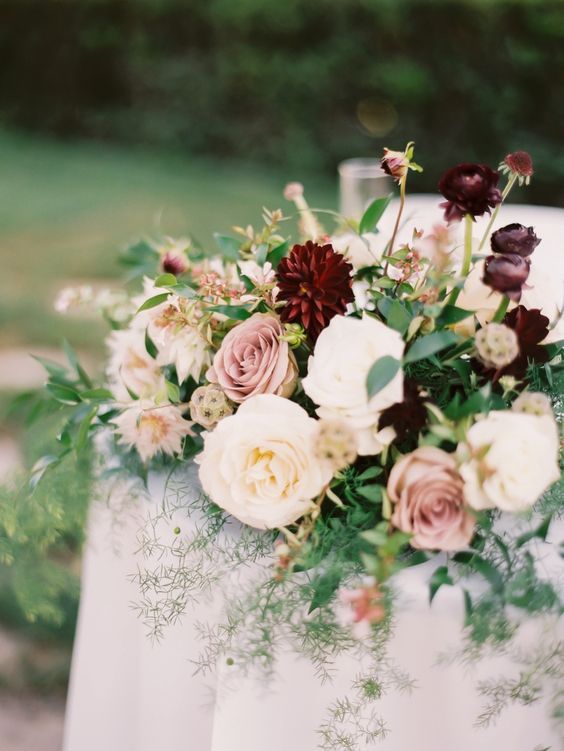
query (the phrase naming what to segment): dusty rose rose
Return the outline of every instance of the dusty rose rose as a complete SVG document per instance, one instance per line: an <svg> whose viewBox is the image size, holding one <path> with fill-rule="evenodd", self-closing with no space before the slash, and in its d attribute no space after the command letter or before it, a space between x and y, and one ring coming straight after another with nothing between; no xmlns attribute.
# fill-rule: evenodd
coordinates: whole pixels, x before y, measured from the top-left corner
<svg viewBox="0 0 564 751"><path fill-rule="evenodd" d="M410 542L413 547L430 550L457 550L467 545L473 536L474 519L464 506L463 493L463 482L457 471L454 457L439 448L424 446L403 457L394 465L389 478L387 488L390 499L395 506L391 521L395 527L413 536Z"/></svg>
<svg viewBox="0 0 564 751"><path fill-rule="evenodd" d="M274 394L279 396L288 397L293 393L297 380L297 364L287 342L280 339L285 332L278 318L271 314L255 313L249 319L233 328L226 336L219 350L215 355L212 367L207 371L207 378L210 382L219 384L229 399L237 403L241 403L258 394Z"/></svg>

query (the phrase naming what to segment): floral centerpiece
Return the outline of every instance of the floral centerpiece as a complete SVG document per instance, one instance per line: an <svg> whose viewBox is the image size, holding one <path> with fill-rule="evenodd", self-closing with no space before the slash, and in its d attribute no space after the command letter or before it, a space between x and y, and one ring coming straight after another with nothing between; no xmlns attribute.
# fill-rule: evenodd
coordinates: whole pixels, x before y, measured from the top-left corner
<svg viewBox="0 0 564 751"><path fill-rule="evenodd" d="M49 395L69 416L56 453L37 463L33 483L72 451L81 449L100 431L111 434L124 466L144 477L148 468L178 468L195 460L203 493L197 508L208 521L206 544L219 546L220 529L233 518L256 531L244 536L231 564L267 557L266 573L261 582L234 600L230 624L208 655L226 654L231 664L268 655L274 627L287 628L319 665L325 652L380 644L393 604L388 583L397 570L440 556L428 580L431 600L443 585L464 587L469 634L474 640L501 639L508 606L536 612L560 611L558 588L539 575L527 547L533 539L545 538L553 515L562 512L562 494L550 487L559 480L558 431L554 413L562 371L561 346L550 337L556 321L520 302L540 239L533 228L513 223L491 232L501 206L514 186L528 183L533 173L531 158L522 151L506 156L498 171L482 164L461 164L447 171L439 182L445 221L425 233L414 227L409 243L399 243L409 175L422 169L413 160L413 144L401 152L386 150L381 165L400 187L392 233L380 234L377 228L392 196L371 202L360 221L309 209L301 184L288 184L283 197L296 205L300 236L292 242L285 231L288 218L281 210L263 210L264 227L235 227L232 236L215 235L220 253L213 256L190 239L140 243L127 250L124 260L133 273L144 277L142 291L102 300L111 327L106 383L95 387L69 348L70 368L50 368ZM163 620L175 618L187 603L187 579L169 584L149 576L141 586L171 595ZM240 630L262 627L261 649L235 648L234 622ZM466 280L478 267L488 310L473 308ZM87 291L65 290L57 304L61 311L93 300ZM499 531L498 520L521 515L529 531ZM476 599L464 583L470 573L483 579L486 587ZM483 237L475 237L475 218L492 214ZM199 546L183 540L180 525L174 545L185 553ZM333 730L327 725L324 738L329 748ZM455 234L460 222L464 228L462 245ZM336 223L330 233L319 219Z"/></svg>

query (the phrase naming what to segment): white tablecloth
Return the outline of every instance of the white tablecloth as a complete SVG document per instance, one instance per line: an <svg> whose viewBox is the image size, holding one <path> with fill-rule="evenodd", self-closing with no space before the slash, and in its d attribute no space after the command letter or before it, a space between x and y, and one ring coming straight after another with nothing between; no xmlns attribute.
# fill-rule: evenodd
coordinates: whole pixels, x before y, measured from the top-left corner
<svg viewBox="0 0 564 751"><path fill-rule="evenodd" d="M144 520L155 515L164 493L161 479L152 478L151 500L131 498L120 515L100 502L93 506L84 558L82 595L69 693L64 751L295 751L315 751L319 738L316 731L325 718L328 705L336 698L345 696L360 666L349 660L341 661L338 680L322 686L307 660L286 654L280 661L276 683L268 690L245 680L224 691L230 667L223 663L212 677L194 676L192 663L202 647L195 639L191 623L215 618L211 604L201 603L178 624L168 629L161 643L148 640L145 627L132 606L140 600L138 586L129 579L140 563L137 534ZM515 676L520 668L501 656L469 667L436 664L438 656L459 644L464 610L459 590L443 586L430 608L428 602L428 581L431 563L402 572L396 584L401 594L397 624L390 645L391 656L417 684L411 695L390 690L376 705L390 733L372 747L390 751L529 751L562 748L543 700L506 709L494 726L484 729L473 726L485 703L476 690L477 680L505 675ZM562 284L564 211L531 207L507 207L501 222L517 221L534 225L542 241L532 261L551 275L555 300ZM542 624L532 621L523 628L523 642L533 645L541 639L562 637L562 624L551 623L549 634L541 632ZM537 548L546 566L562 565L555 552L557 538L562 539L562 526L553 525L548 545ZM429 224L438 199L421 198L413 202L419 212L418 224Z"/></svg>

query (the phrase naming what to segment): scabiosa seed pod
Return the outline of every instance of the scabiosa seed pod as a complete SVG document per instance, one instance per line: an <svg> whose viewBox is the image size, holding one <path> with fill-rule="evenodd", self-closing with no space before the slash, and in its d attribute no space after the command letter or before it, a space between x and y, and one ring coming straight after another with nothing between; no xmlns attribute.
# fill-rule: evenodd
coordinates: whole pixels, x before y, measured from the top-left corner
<svg viewBox="0 0 564 751"><path fill-rule="evenodd" d="M539 392L531 392L525 391L516 399L512 406L513 411L542 416L554 416L550 400L546 394Z"/></svg>
<svg viewBox="0 0 564 751"><path fill-rule="evenodd" d="M463 163L448 170L444 173L439 182L439 190L447 200L439 205L445 209L445 220L449 223L460 220L467 214L473 217L481 216L502 202L502 195L497 186L499 174L486 165Z"/></svg>
<svg viewBox="0 0 564 751"><path fill-rule="evenodd" d="M315 447L316 453L320 459L324 460L330 463L336 472L353 463L357 457L357 447L354 433L343 420L320 420Z"/></svg>
<svg viewBox="0 0 564 751"><path fill-rule="evenodd" d="M534 174L532 158L526 151L517 151L508 154L499 166L499 170L505 174L513 175L517 178L520 185L524 184L528 185L533 174Z"/></svg>
<svg viewBox="0 0 564 751"><path fill-rule="evenodd" d="M518 339L515 331L502 324L494 323L490 323L478 331L475 338L476 347L479 358L486 367L497 369L505 367L515 360L519 353Z"/></svg>
<svg viewBox="0 0 564 751"><path fill-rule="evenodd" d="M489 286L496 291L505 294L512 300L516 302L520 300L522 292L522 288L528 278L530 270L530 264L529 260L516 254L506 254L504 255L493 255L488 257L485 262L484 268L483 283Z"/></svg>
<svg viewBox="0 0 564 751"><path fill-rule="evenodd" d="M491 237L491 247L493 252L503 254L514 253L523 257L530 256L541 241L535 234L533 227L527 227L518 223L513 223L496 230Z"/></svg>
<svg viewBox="0 0 564 751"><path fill-rule="evenodd" d="M233 414L233 408L230 403L225 394L220 388L213 384L199 387L193 392L190 404L190 415L192 420L206 429L211 429L222 419Z"/></svg>

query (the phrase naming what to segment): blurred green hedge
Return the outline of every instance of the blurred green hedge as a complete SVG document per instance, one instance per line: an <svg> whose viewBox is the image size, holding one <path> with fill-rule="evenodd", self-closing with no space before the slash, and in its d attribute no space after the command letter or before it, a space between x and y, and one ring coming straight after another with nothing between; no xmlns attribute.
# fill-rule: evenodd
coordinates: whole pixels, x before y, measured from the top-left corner
<svg viewBox="0 0 564 751"><path fill-rule="evenodd" d="M0 122L66 136L83 136L179 147L187 151L294 165L299 179L300 168L333 170L340 159L353 155L378 153L383 145L399 148L408 139L415 140L426 171L416 186L432 190L442 169L454 161L477 159L494 163L508 151L523 147L533 154L539 172L527 200L564 204L564 3L539 0L247 0L0 0L2 23L0 27Z"/></svg>

